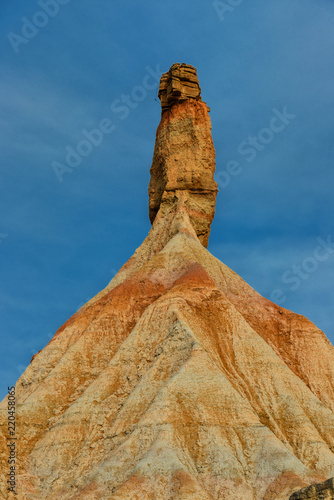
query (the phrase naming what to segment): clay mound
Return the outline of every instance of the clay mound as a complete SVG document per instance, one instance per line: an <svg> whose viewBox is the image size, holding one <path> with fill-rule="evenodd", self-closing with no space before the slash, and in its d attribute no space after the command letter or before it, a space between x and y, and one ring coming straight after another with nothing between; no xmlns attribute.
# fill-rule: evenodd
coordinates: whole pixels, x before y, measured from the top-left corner
<svg viewBox="0 0 334 500"><path fill-rule="evenodd" d="M294 492L313 483L319 483L334 475L334 349L323 333L305 318L275 305L262 297L230 269L211 255L205 247L209 233L212 213L206 218L215 188L205 190L194 206L194 188L179 180L172 196L164 186L151 231L143 243L106 288L84 306L61 327L47 346L36 355L16 385L18 436L18 464L17 499L130 499L266 500L287 499ZM0 455L2 476L0 494L2 498L15 498L7 489L7 417L5 400L0 407L1 428ZM184 101L173 103L167 122L185 126ZM186 102L191 118L188 122L191 129L199 116L193 111L204 104L194 99ZM166 152L166 170L155 170L158 179L162 171L174 174ZM202 132L208 123L207 119L197 121ZM196 224L196 211L203 225ZM190 172L190 163L181 173Z"/></svg>

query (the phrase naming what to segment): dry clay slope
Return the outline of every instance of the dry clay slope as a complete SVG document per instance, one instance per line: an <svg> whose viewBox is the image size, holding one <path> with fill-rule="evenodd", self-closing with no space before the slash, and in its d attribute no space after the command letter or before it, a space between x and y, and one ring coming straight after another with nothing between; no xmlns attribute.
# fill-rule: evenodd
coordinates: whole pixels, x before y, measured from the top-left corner
<svg viewBox="0 0 334 500"><path fill-rule="evenodd" d="M116 498L199 498L263 499L281 498L309 483L322 480L334 474L334 415L326 401L331 399L330 378L333 374L333 350L324 336L308 320L267 302L239 277L210 254L199 242L186 212L181 209L160 220L156 220L149 236L114 280L108 291L82 308L59 330L54 338L34 359L17 384L20 443L20 471L19 498ZM162 229L168 242L152 256L151 240L158 241ZM289 338L284 350L280 332ZM249 318L251 311L259 315L252 323ZM326 362L328 384L322 375ZM302 345L301 330L308 339ZM300 359L301 344L304 352Z"/></svg>

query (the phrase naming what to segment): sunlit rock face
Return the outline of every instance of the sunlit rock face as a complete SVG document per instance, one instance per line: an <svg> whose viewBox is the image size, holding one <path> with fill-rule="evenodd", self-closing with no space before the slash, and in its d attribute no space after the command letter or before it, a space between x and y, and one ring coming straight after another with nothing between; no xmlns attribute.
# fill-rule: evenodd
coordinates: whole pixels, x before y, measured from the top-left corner
<svg viewBox="0 0 334 500"><path fill-rule="evenodd" d="M162 217L171 210L178 210L179 206L184 206L199 239L203 245L207 248L211 224L214 217L217 191L217 184L214 180L215 162L215 152L211 134L211 121L208 113L209 109L201 99L196 69L191 66L183 64L174 64L167 73L163 74L160 83L159 93L162 109L162 116L157 132L149 188L149 214L152 224L158 213Z"/></svg>
<svg viewBox="0 0 334 500"><path fill-rule="evenodd" d="M173 88L166 91L161 123L158 129L150 182L150 208L152 227L146 239L108 285L61 326L47 346L36 355L16 384L17 418L17 496L8 492L7 399L0 404L0 498L24 500L138 499L143 500L286 500L295 492L314 483L321 483L334 475L334 349L324 334L306 318L282 308L264 298L206 249L214 207L216 186L213 180L214 154L207 108L195 92L190 96L181 88L181 100L176 100Z"/></svg>
<svg viewBox="0 0 334 500"><path fill-rule="evenodd" d="M161 102L162 112L171 108L176 103L191 99L201 101L201 89L199 85L196 68L190 65L176 63L171 66L170 70L162 75L160 82L158 95Z"/></svg>

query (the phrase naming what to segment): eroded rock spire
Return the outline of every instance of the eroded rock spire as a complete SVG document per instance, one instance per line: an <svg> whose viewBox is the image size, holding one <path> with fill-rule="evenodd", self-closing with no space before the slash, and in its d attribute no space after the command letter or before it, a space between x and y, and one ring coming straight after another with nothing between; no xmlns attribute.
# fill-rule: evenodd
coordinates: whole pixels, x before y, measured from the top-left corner
<svg viewBox="0 0 334 500"><path fill-rule="evenodd" d="M161 77L158 95L161 101L162 111L161 121L158 127L152 165L150 170L151 176L149 187L149 214L152 225L158 215L162 217L171 210L185 209L201 243L207 248L211 224L214 217L217 191L217 184L214 180L215 162L215 152L211 134L211 123L208 106L201 100L201 92L195 67L189 65L176 63Z"/></svg>

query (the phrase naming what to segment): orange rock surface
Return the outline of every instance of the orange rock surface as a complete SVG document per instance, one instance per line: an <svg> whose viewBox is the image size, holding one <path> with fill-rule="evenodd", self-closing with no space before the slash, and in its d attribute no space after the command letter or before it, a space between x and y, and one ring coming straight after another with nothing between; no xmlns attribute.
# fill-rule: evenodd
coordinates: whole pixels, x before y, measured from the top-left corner
<svg viewBox="0 0 334 500"><path fill-rule="evenodd" d="M174 205L185 205L191 222L201 243L207 248L211 224L214 217L217 191L217 184L214 180L215 162L215 152L211 134L211 121L208 113L209 109L201 99L196 69L191 66L174 64L169 71L162 76L159 93L162 103L162 115L160 124L157 131L152 165L150 170L151 176L149 187L149 214L152 224L159 210L161 215L169 212ZM194 87L196 91L188 91Z"/></svg>
<svg viewBox="0 0 334 500"><path fill-rule="evenodd" d="M214 155L211 137L207 140L209 125L206 104L190 96L186 101L174 102L170 109L164 110L157 135L150 187L155 212L152 228L144 242L108 285L68 320L44 349L37 354L16 384L18 440L17 500L64 499L165 500L169 499L214 500L282 500L312 483L324 481L334 475L334 349L323 333L307 319L277 306L262 297L230 269L206 250L216 187L212 182ZM7 489L7 399L0 404L1 437L0 442L1 498L15 498ZM203 165L197 180L195 165ZM197 192L200 183L206 186L199 196ZM152 189L160 189L161 197L156 196ZM168 150L168 133L173 139ZM185 151L180 147L183 134ZM179 155L173 153L176 142Z"/></svg>

